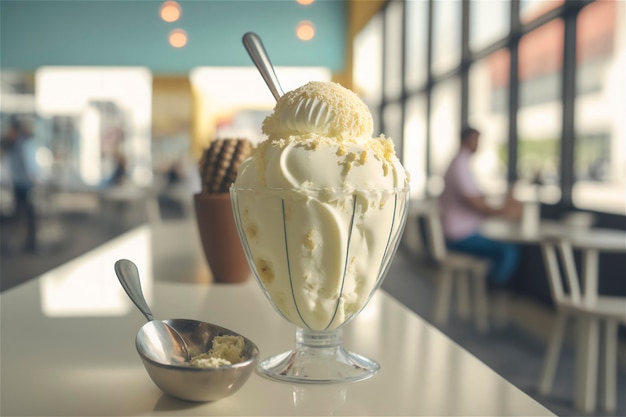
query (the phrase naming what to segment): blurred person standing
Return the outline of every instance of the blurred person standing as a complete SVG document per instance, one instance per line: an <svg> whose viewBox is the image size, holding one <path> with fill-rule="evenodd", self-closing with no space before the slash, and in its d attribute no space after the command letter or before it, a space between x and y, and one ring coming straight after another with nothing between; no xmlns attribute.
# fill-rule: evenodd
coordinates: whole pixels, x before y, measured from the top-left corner
<svg viewBox="0 0 626 417"><path fill-rule="evenodd" d="M35 149L32 136L18 117L12 117L9 122L9 129L1 141L1 147L5 160L9 167L14 202L14 211L12 217L13 229L9 238L13 240L12 245L16 248L20 246L22 228L26 229L22 249L29 252L35 251L37 244L37 222L36 209L33 203L32 196L33 189L36 184L37 166L35 159Z"/></svg>
<svg viewBox="0 0 626 417"><path fill-rule="evenodd" d="M128 179L128 165L126 156L122 152L118 151L113 155L114 163L114 168L113 172L109 178L105 182L105 187L109 187L120 186L124 185Z"/></svg>
<svg viewBox="0 0 626 417"><path fill-rule="evenodd" d="M498 216L518 219L521 215L521 204L513 198L509 189L504 204L500 207L496 207L490 204L476 182L470 167L470 158L477 150L479 143L480 132L472 127L466 127L461 131L459 151L452 160L444 176L445 186L439 199L442 216L442 221L447 247L452 250L465 253L488 260L491 264L487 279L492 286L501 287L509 283L513 276L519 261L519 248L514 244L494 240L481 235L480 229L485 217Z"/></svg>

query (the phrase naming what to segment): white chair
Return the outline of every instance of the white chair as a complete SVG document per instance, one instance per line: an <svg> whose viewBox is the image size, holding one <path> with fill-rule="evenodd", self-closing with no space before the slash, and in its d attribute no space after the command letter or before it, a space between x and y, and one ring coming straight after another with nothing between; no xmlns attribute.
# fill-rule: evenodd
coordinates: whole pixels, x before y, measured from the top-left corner
<svg viewBox="0 0 626 417"><path fill-rule="evenodd" d="M456 284L457 314L463 319L468 319L472 314L475 327L479 332L486 332L489 327L489 315L486 276L489 263L476 257L448 250L446 247L438 204L437 200L429 200L410 204L410 213L417 224L418 235L425 237L427 242L425 246L437 264L436 283L436 294L433 315L435 324L442 326L448 322L453 290Z"/></svg>
<svg viewBox="0 0 626 417"><path fill-rule="evenodd" d="M539 381L539 393L546 395L551 391L558 364L566 326L570 318L575 319L577 325L576 346L577 378L584 378L584 381L574 381L577 390L574 394L575 403L578 408L587 413L594 412L598 374L600 370L600 406L608 412L616 410L616 385L617 363L618 327L620 323L626 324L626 298L600 295L591 298L585 298L580 286L572 245L566 238L546 238L542 243L542 252L549 280L551 295L556 307L557 315L544 360ZM598 345L604 346L603 362L600 367ZM603 343L597 343L603 335ZM600 323L604 328L604 334L600 328Z"/></svg>

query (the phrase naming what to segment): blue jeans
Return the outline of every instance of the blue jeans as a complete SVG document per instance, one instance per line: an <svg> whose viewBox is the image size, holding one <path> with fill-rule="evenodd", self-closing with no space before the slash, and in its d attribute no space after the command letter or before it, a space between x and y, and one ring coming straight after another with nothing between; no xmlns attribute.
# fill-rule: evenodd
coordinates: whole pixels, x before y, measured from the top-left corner
<svg viewBox="0 0 626 417"><path fill-rule="evenodd" d="M487 238L478 234L474 234L464 239L446 242L448 249L476 256L490 261L490 268L487 278L490 283L500 286L505 285L510 282L519 263L519 249L517 245L498 241Z"/></svg>

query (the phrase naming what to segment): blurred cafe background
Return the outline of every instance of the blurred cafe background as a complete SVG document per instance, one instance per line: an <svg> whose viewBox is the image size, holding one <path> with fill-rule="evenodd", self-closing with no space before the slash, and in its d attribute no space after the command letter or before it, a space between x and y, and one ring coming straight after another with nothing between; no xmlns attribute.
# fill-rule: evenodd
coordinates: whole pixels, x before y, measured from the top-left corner
<svg viewBox="0 0 626 417"><path fill-rule="evenodd" d="M564 222L571 226L626 231L626 133L625 2L620 0L383 0L29 1L3 0L0 4L0 117L2 141L0 220L0 289L4 292L142 223L194 218L192 196L201 189L197 162L210 141L241 136L257 143L264 139L260 127L275 102L242 45L242 34L252 30L262 38L285 92L312 80L332 80L354 90L372 110L376 133L392 137L400 159L411 175L411 197L416 203L435 199L442 190L445 169L457 150L460 128L469 124L481 130L481 145L471 164L482 189L497 199L511 186L519 200L537 202L541 219ZM439 324L441 329L542 403L562 414L577 415L571 396L573 349L564 349L565 372L561 367L552 394L537 393L537 381L556 312L539 240L522 244L522 262L508 291L508 327L480 334L458 316ZM419 314L433 321L436 259L423 260L424 238L412 213L403 246L383 287ZM600 254L598 292L626 298L626 259L623 252ZM17 197L13 188L23 173L14 170L12 136L24 139L22 167L30 174L26 198ZM624 415L624 325L619 336L617 415Z"/></svg>

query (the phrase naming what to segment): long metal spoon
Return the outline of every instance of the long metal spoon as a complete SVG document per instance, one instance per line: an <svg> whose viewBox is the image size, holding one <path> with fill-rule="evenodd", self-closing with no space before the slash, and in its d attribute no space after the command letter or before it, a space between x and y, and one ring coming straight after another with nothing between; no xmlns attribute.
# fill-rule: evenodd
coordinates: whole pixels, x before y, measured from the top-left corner
<svg viewBox="0 0 626 417"><path fill-rule="evenodd" d="M116 262L114 267L117 276L123 288L132 301L146 318L149 322L142 328L148 336L149 349L163 362L177 364L190 361L191 357L185 342L175 330L164 322L159 320L154 319L152 312L146 301L142 292L139 274L137 267L132 261L125 259L121 259Z"/></svg>
<svg viewBox="0 0 626 417"><path fill-rule="evenodd" d="M274 97L277 100L284 94L274 70L274 68L259 36L253 32L248 32L243 35L242 41L249 55L259 71Z"/></svg>

